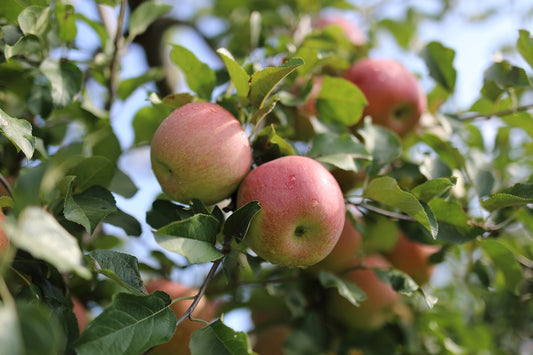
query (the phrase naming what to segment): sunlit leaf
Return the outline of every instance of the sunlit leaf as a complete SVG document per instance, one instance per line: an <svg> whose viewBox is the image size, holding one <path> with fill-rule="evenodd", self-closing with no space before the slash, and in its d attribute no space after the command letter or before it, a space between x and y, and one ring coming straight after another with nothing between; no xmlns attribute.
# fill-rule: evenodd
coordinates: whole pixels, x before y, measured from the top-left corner
<svg viewBox="0 0 533 355"><path fill-rule="evenodd" d="M519 32L519 37L517 41L516 46L519 52L529 65L533 68L533 38L528 30L520 29Z"/></svg>
<svg viewBox="0 0 533 355"><path fill-rule="evenodd" d="M361 160L366 162L372 158L365 148L365 146L356 139L353 135L347 134L337 134L329 132L315 135L312 140L310 148L307 155L321 162L335 166L343 170L356 172L360 170L362 166Z"/></svg>
<svg viewBox="0 0 533 355"><path fill-rule="evenodd" d="M464 243L477 237L484 232L483 228L477 226L471 222L470 218L463 209L461 205L454 201L451 201L435 198L428 202L438 222L439 228L437 239L440 240L455 243Z"/></svg>
<svg viewBox="0 0 533 355"><path fill-rule="evenodd" d="M418 199L427 203L434 198L438 197L442 195L448 191L455 185L456 179L442 178L437 178L435 179L429 180L415 187L411 191Z"/></svg>
<svg viewBox="0 0 533 355"><path fill-rule="evenodd" d="M503 208L513 206L524 205L529 203L533 203L533 183L518 183L509 188L504 189L497 193L491 195L486 199L482 201L482 206L489 211L494 211Z"/></svg>
<svg viewBox="0 0 533 355"><path fill-rule="evenodd" d="M401 142L397 135L391 131L379 126L364 122L366 123L359 131L365 140L365 148L372 157L370 163L367 168L368 173L371 175L375 175L379 173L381 169L389 164L401 155L402 149Z"/></svg>
<svg viewBox="0 0 533 355"><path fill-rule="evenodd" d="M321 121L340 124L346 126L350 126L354 125L361 119L364 107L368 104L365 96L359 88L351 82L345 79L332 77L324 75L321 88L316 101L317 110Z"/></svg>
<svg viewBox="0 0 533 355"><path fill-rule="evenodd" d="M82 83L83 75L80 68L78 66L71 62L63 60L56 60L49 57L42 62L40 66L41 72L47 77L51 84L52 90L52 96L53 102L57 109L69 105L80 91Z"/></svg>
<svg viewBox="0 0 533 355"><path fill-rule="evenodd" d="M32 158L35 147L35 138L32 134L32 125L27 120L14 118L10 116L0 108L0 132L12 142L18 150L22 150L28 160Z"/></svg>
<svg viewBox="0 0 533 355"><path fill-rule="evenodd" d="M518 285L522 282L523 278L522 270L512 250L511 250L503 243L497 240L491 239L485 239L479 242L483 250L487 253L498 269L503 273L505 280L505 286L512 292L516 294L518 291Z"/></svg>
<svg viewBox="0 0 533 355"><path fill-rule="evenodd" d="M54 12L57 22L59 29L59 37L62 41L67 42L72 42L75 40L77 33L77 27L75 21L75 10L74 6L69 4L65 4L61 2L56 2L54 8Z"/></svg>
<svg viewBox="0 0 533 355"><path fill-rule="evenodd" d="M48 30L50 26L51 22L51 11L50 7L32 6L28 6L19 14L18 19L19 25L21 29L24 34L31 34L35 35L39 37L43 37Z"/></svg>
<svg viewBox="0 0 533 355"><path fill-rule="evenodd" d="M216 77L214 71L206 64L200 61L193 52L180 45L172 45L170 56L171 60L179 67L185 76L189 88L196 93L202 98L210 102L212 92L216 84Z"/></svg>
<svg viewBox="0 0 533 355"><path fill-rule="evenodd" d="M129 39L131 40L141 33L145 32L149 25L158 18L169 12L173 7L171 5L156 1L145 1L140 3L140 5L134 9L130 16L129 23Z"/></svg>
<svg viewBox="0 0 533 355"><path fill-rule="evenodd" d="M138 259L131 255L111 250L95 250L88 253L95 263L95 268L98 272L103 274L116 282L131 292L139 294L143 293L142 281L138 264Z"/></svg>
<svg viewBox="0 0 533 355"><path fill-rule="evenodd" d="M430 42L423 48L421 55L425 61L431 76L436 82L450 93L454 92L457 73L453 65L455 55L455 51L438 42Z"/></svg>
<svg viewBox="0 0 533 355"><path fill-rule="evenodd" d="M249 90L249 84L250 76L246 72L235 60L229 51L223 48L217 50L217 52L223 60L226 67L230 76L232 82L235 87L238 96L242 98L246 98L248 94Z"/></svg>
<svg viewBox="0 0 533 355"><path fill-rule="evenodd" d="M322 286L326 288L336 288L339 294L346 299L355 306L359 306L359 302L367 299L366 294L358 287L354 283L341 278L334 274L323 270L319 274L319 279Z"/></svg>

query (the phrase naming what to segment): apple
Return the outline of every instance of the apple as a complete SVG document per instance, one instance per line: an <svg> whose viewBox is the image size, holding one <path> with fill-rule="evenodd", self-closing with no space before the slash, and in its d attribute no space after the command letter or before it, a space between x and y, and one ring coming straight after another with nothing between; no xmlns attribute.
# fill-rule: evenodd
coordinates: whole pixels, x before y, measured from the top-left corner
<svg viewBox="0 0 533 355"><path fill-rule="evenodd" d="M4 251L8 248L9 244L9 240L7 236L4 231L3 225L4 219L5 221L5 216L2 210L0 208L0 253Z"/></svg>
<svg viewBox="0 0 533 355"><path fill-rule="evenodd" d="M158 345L150 351L150 354L156 355L171 354L190 354L189 342L193 332L205 326L204 323L186 318L183 322L178 325L173 337L168 342ZM158 290L165 292L173 299L181 297L191 297L196 295L198 290L183 285L166 279L159 278L148 281L145 285L148 292L152 293ZM192 318L201 319L210 322L216 317L216 306L204 296L199 303L193 312ZM175 302L170 306L178 318L182 316L192 303L192 299Z"/></svg>
<svg viewBox="0 0 533 355"><path fill-rule="evenodd" d="M353 270L346 274L346 279L354 283L366 294L367 298L360 302L359 306L355 306L335 291L328 300L328 310L333 317L348 327L354 329L377 329L386 323L394 313L395 304L398 302L400 295L388 284L380 280L375 273L373 268L391 268L390 264L381 254L371 254L364 257L363 265L359 265L360 261L353 262L353 266L363 266Z"/></svg>
<svg viewBox="0 0 533 355"><path fill-rule="evenodd" d="M434 265L429 261L429 257L440 249L440 247L436 245L429 245L414 241L408 238L401 232L393 249L385 254L385 256L393 266L409 275L416 282L420 285L427 283L430 279L434 269Z"/></svg>
<svg viewBox="0 0 533 355"><path fill-rule="evenodd" d="M338 241L330 253L321 261L313 267L313 269L324 270L335 272L340 272L345 270L351 266L359 257L359 253L363 245L363 239L361 234L354 225L350 217L346 216L345 223L343 229Z"/></svg>
<svg viewBox="0 0 533 355"><path fill-rule="evenodd" d="M313 79L312 86L310 91L304 104L301 105L300 108L303 112L316 117L317 116L316 101L318 97L322 87L323 80L323 76L314 76Z"/></svg>
<svg viewBox="0 0 533 355"><path fill-rule="evenodd" d="M426 96L416 77L411 73L400 63L391 59L384 59L364 58L355 62L344 74L344 78L356 84L367 98L368 103L363 112L363 116L370 116L373 123L387 127L402 136L413 130L417 126L421 115L427 108Z"/></svg>
<svg viewBox="0 0 533 355"><path fill-rule="evenodd" d="M359 46L363 45L367 43L367 36L356 23L343 16L339 15L327 15L319 18L316 22L315 26L318 28L323 28L327 26L337 26L341 28L345 37L355 46Z"/></svg>
<svg viewBox="0 0 533 355"><path fill-rule="evenodd" d="M342 192L337 182L328 170L316 160L302 156L285 156L260 165L249 173L240 185L237 195L237 206L240 207L251 201L258 201L262 208L253 218L245 238L246 243L257 255L270 262L282 266L304 268L317 263L326 257L337 243L343 228L345 219L345 206Z"/></svg>
<svg viewBox="0 0 533 355"><path fill-rule="evenodd" d="M84 331L87 326L89 322L86 309L85 307L78 298L74 297L72 297L73 308L73 312L75 315L77 319L78 327L80 333Z"/></svg>
<svg viewBox="0 0 533 355"><path fill-rule="evenodd" d="M220 105L206 102L194 102L185 105L173 111L160 125L153 136L150 153L152 168L156 177L164 192L173 199L182 203L189 203L192 199L197 198L207 205L215 204L229 197L237 188L241 181L251 168L252 159L250 145L247 137L238 120Z"/></svg>
<svg viewBox="0 0 533 355"><path fill-rule="evenodd" d="M259 355L281 355L285 354L283 347L288 337L291 333L293 331L292 327L287 324L277 324L275 325L268 326L254 334L253 351Z"/></svg>

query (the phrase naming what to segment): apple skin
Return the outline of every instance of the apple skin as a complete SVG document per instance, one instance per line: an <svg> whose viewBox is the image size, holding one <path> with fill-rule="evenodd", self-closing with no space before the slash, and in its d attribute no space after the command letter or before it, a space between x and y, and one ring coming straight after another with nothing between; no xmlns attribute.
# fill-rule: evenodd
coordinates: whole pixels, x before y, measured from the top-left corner
<svg viewBox="0 0 533 355"><path fill-rule="evenodd" d="M345 206L342 192L335 179L325 167L313 159L302 156L285 156L260 165L249 173L239 188L237 196L237 207L242 206L251 201L259 201L262 209L253 217L244 241L257 255L270 262L282 266L304 268L317 263L328 255L338 241L344 225L345 217Z"/></svg>
<svg viewBox="0 0 533 355"><path fill-rule="evenodd" d="M360 27L346 17L339 15L331 15L327 16L321 17L316 21L315 27L319 28L323 28L327 26L335 25L340 27L343 31L345 37L355 46L361 46L367 43L368 40L366 34L362 31Z"/></svg>
<svg viewBox="0 0 533 355"><path fill-rule="evenodd" d="M151 144L151 159L152 169L164 192L173 199L182 203L189 203L193 198L197 198L207 205L215 204L229 197L237 188L241 181L251 168L252 159L249 141L238 120L220 105L206 102L193 102L185 105L173 111L161 124L154 134Z"/></svg>
<svg viewBox="0 0 533 355"><path fill-rule="evenodd" d="M5 221L5 216L2 210L0 210L0 253L1 253L6 250L9 246L9 240L7 236L4 231L3 225L4 219Z"/></svg>
<svg viewBox="0 0 533 355"><path fill-rule="evenodd" d="M439 251L440 247L436 245L423 244L412 240L408 238L401 232L393 249L385 254L385 256L393 266L409 275L416 282L420 285L426 284L431 278L435 265L429 262L429 257L433 254Z"/></svg>
<svg viewBox="0 0 533 355"><path fill-rule="evenodd" d="M390 264L382 255L376 254L365 255L364 264L367 268L356 269L346 274L346 279L356 284L367 295L367 299L360 302L359 306L354 306L336 292L332 293L328 301L328 310L331 315L350 329L362 329L371 330L376 329L384 325L394 313L395 306L398 302L400 295L388 284L380 280L375 273L372 268L391 268ZM358 265L360 261L356 261L353 265L354 267Z"/></svg>
<svg viewBox="0 0 533 355"><path fill-rule="evenodd" d="M191 354L189 343L193 332L205 326L203 322L193 321L188 318L178 325L173 337L168 342L158 345L150 351L150 355L181 354ZM153 279L144 284L147 290L150 294L158 290L165 292L173 299L181 297L186 297L195 296L198 290L183 285L166 279ZM200 319L210 322L216 317L216 306L203 296L199 303L193 312L193 318ZM182 316L192 303L192 299L175 302L170 306L178 318Z"/></svg>
<svg viewBox="0 0 533 355"><path fill-rule="evenodd" d="M80 333L84 331L87 326L89 322L86 309L79 299L75 298L77 297L72 297L73 308L73 312L75 315L77 319L78 327Z"/></svg>
<svg viewBox="0 0 533 355"><path fill-rule="evenodd" d="M324 77L322 76L316 76L312 78L313 84L311 89L304 104L300 106L301 110L306 113L313 116L317 117L318 113L316 107L316 101L321 90Z"/></svg>
<svg viewBox="0 0 533 355"><path fill-rule="evenodd" d="M411 73L400 63L394 60L386 59L363 58L354 63L344 74L344 78L356 84L367 98L368 103L363 112L363 116L371 116L373 123L387 127L402 136L413 130L417 126L421 115L427 108L427 100L422 88L415 76Z"/></svg>

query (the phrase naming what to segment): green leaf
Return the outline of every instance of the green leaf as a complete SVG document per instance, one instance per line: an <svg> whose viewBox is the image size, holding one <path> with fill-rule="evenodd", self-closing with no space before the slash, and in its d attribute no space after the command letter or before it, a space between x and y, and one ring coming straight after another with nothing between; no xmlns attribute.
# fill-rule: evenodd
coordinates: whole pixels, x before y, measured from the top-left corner
<svg viewBox="0 0 533 355"><path fill-rule="evenodd" d="M51 22L51 11L50 7L32 6L28 6L19 14L18 18L18 22L21 29L24 34L32 34L37 36L43 38L47 32L50 26Z"/></svg>
<svg viewBox="0 0 533 355"><path fill-rule="evenodd" d="M70 187L65 198L64 209L64 214L66 219L79 224L83 226L90 236L101 221L108 215L117 211L115 200L112 194L106 189L100 186L95 185L78 194L73 195Z"/></svg>
<svg viewBox="0 0 533 355"><path fill-rule="evenodd" d="M320 120L329 123L334 123L346 126L353 126L361 119L364 107L368 104L365 96L359 88L354 84L346 79L327 76L324 75L321 88L316 101L316 105Z"/></svg>
<svg viewBox="0 0 533 355"><path fill-rule="evenodd" d="M288 75L300 66L303 65L303 60L299 58L293 58L278 67L268 67L252 74L250 81L250 89L248 95L251 102L255 107L260 108L264 105L268 97L275 87Z"/></svg>
<svg viewBox="0 0 533 355"><path fill-rule="evenodd" d="M368 173L371 175L375 175L379 173L381 169L389 164L401 155L402 151L402 146L400 140L396 134L391 131L380 126L373 125L368 121L359 131L365 140L365 147L372 157L371 161L367 168Z"/></svg>
<svg viewBox="0 0 533 355"><path fill-rule="evenodd" d="M32 125L27 120L14 118L10 116L0 108L0 130L4 136L6 136L15 146L18 151L22 150L28 160L32 158L35 147L35 138L32 134Z"/></svg>
<svg viewBox="0 0 533 355"><path fill-rule="evenodd" d="M172 337L176 328L176 317L173 311L169 308L171 301L168 295L161 291L157 291L152 294L144 296L121 293L116 294L111 305L104 309L102 313L91 322L89 326L81 335L74 347L80 355L105 354L109 355L142 354L152 347L161 343L166 342Z"/></svg>
<svg viewBox="0 0 533 355"><path fill-rule="evenodd" d="M155 238L158 244L165 249L185 256L190 263L195 264L207 262L215 260L223 256L215 247L216 237L219 226L218 220L211 215L201 214L197 214L186 219L170 223L154 232Z"/></svg>
<svg viewBox="0 0 533 355"><path fill-rule="evenodd" d="M121 228L125 231L128 236L140 236L142 233L142 226L136 218L120 209L117 209L117 211L106 216L103 222Z"/></svg>
<svg viewBox="0 0 533 355"><path fill-rule="evenodd" d="M357 172L361 170L361 165L360 160L369 160L372 158L367 151L363 144L358 141L352 134L338 134L329 132L327 133L321 133L314 136L311 142L311 146L307 155L321 162L335 166L343 170Z"/></svg>
<svg viewBox="0 0 533 355"><path fill-rule="evenodd" d="M232 82L235 87L237 94L240 98L247 98L250 87L250 77L246 71L237 63L229 51L224 48L216 50L222 59L227 69Z"/></svg>
<svg viewBox="0 0 533 355"><path fill-rule="evenodd" d="M522 281L524 276L523 275L522 270L513 252L503 243L498 240L492 239L484 239L479 242L482 248L489 256L499 271L503 272L506 288L514 294L518 294L518 287Z"/></svg>
<svg viewBox="0 0 533 355"><path fill-rule="evenodd" d="M415 281L411 277L405 273L399 270L395 269L386 269L374 268L373 271L377 275L379 279L390 285L396 291L403 294L407 295L411 295L419 289L419 287Z"/></svg>
<svg viewBox="0 0 533 355"><path fill-rule="evenodd" d="M130 78L123 80L118 84L117 93L118 98L122 100L126 100L135 90L139 88L144 84L150 82L159 80L163 78L165 74L164 70L160 68L150 68L145 72L141 75L136 77Z"/></svg>
<svg viewBox="0 0 533 355"><path fill-rule="evenodd" d="M455 89L456 75L456 71L453 65L455 55L455 51L445 46L438 42L431 42L426 45L421 54L422 58L424 59L429 70L430 76L441 86L450 93L453 93Z"/></svg>
<svg viewBox="0 0 533 355"><path fill-rule="evenodd" d="M533 68L533 38L528 30L521 29L519 32L519 37L517 41L516 46L518 50L521 55L529 65Z"/></svg>
<svg viewBox="0 0 533 355"><path fill-rule="evenodd" d="M89 252L89 256L94 260L96 270L100 273L115 281L121 286L133 293L142 294L143 292L143 284L138 265L138 259L131 255L111 250L96 250Z"/></svg>
<svg viewBox="0 0 533 355"><path fill-rule="evenodd" d="M59 30L59 37L62 41L67 42L72 42L75 40L77 33L77 27L75 21L75 10L74 6L60 2L56 2L54 8L55 18L56 18Z"/></svg>
<svg viewBox="0 0 533 355"><path fill-rule="evenodd" d="M147 106L143 107L137 111L133 119L132 124L134 131L134 143L137 144L150 143L155 132L163 120L171 113L171 109L163 105L155 105L153 106Z"/></svg>
<svg viewBox="0 0 533 355"><path fill-rule="evenodd" d="M47 77L51 84L52 90L52 99L56 108L61 108L70 104L81 90L83 75L80 68L76 65L68 61L62 60L58 61L48 57L41 63L40 68L41 72Z"/></svg>
<svg viewBox="0 0 533 355"><path fill-rule="evenodd" d="M465 167L466 159L456 147L448 140L444 140L440 137L434 134L427 133L422 136L421 141L426 144L436 152L439 156L442 161L449 166L454 169L461 169Z"/></svg>
<svg viewBox="0 0 533 355"><path fill-rule="evenodd" d="M5 45L5 56L7 60L14 57L21 57L34 62L41 62L44 58L44 53L41 47L41 43L38 37L30 34L31 35L26 35L21 38L12 46Z"/></svg>
<svg viewBox="0 0 533 355"><path fill-rule="evenodd" d="M189 93L178 93L174 94L170 94L164 97L160 102L163 105L172 109L175 109L180 107L188 103L194 102L195 100L195 96L194 96Z"/></svg>
<svg viewBox="0 0 533 355"><path fill-rule="evenodd" d="M198 60L198 58L190 51L184 47L179 45L172 45L170 56L171 60L181 69L186 79L189 88L205 100L210 101L212 92L216 84L216 76L213 70L206 64Z"/></svg>
<svg viewBox="0 0 533 355"><path fill-rule="evenodd" d="M122 196L126 198L131 198L137 193L138 189L136 185L128 175L120 169L116 168L115 174L109 186L109 190Z"/></svg>
<svg viewBox="0 0 533 355"><path fill-rule="evenodd" d="M53 265L61 272L68 272L73 271L83 278L89 279L91 275L90 271L83 265L82 254L77 239L66 231L53 216L41 208L31 206L24 209L19 216L17 224L13 223L5 223L4 227L12 242L19 248L25 250L37 258L43 259Z"/></svg>
<svg viewBox="0 0 533 355"><path fill-rule="evenodd" d="M450 190L456 183L456 179L444 178L438 178L431 180L427 181L413 188L411 192L415 195L416 198L424 202L428 203L434 198L441 196Z"/></svg>
<svg viewBox="0 0 533 355"><path fill-rule="evenodd" d="M254 354L251 349L247 334L244 332L238 332L223 324L221 320L218 320L209 325L199 329L192 334L190 345L191 354L196 355L211 355L243 355Z"/></svg>
<svg viewBox="0 0 533 355"><path fill-rule="evenodd" d="M437 237L438 226L430 209L425 208L417 198L411 193L400 189L395 179L385 176L372 179L363 193L364 198L368 198L399 210L410 216L420 223L433 237Z"/></svg>
<svg viewBox="0 0 533 355"><path fill-rule="evenodd" d="M252 219L261 209L258 201L252 201L238 209L230 215L224 224L223 233L225 236L238 238L238 240L242 240L246 234L250 223Z"/></svg>
<svg viewBox="0 0 533 355"><path fill-rule="evenodd" d="M504 189L497 193L491 195L486 199L482 201L482 207L491 212L502 208L514 206L524 205L529 203L533 203L533 183L517 183L511 187Z"/></svg>
<svg viewBox="0 0 533 355"><path fill-rule="evenodd" d="M481 93L486 97L495 102L505 90L517 87L530 87L531 83L524 69L513 65L507 61L499 61L501 62L496 62L486 69L484 73L484 83Z"/></svg>
<svg viewBox="0 0 533 355"><path fill-rule="evenodd" d="M336 288L339 294L346 299L355 306L359 306L359 302L367 299L366 294L358 287L354 283L341 278L330 272L325 271L321 270L319 274L319 279L322 286L326 288Z"/></svg>
<svg viewBox="0 0 533 355"><path fill-rule="evenodd" d="M258 133L252 143L252 153L254 162L259 165L268 161L281 157L281 156L294 155L295 153L291 145L276 133L275 126L271 125L264 128Z"/></svg>
<svg viewBox="0 0 533 355"><path fill-rule="evenodd" d="M456 202L436 198L428 202L439 224L439 231L436 239L439 240L455 243L463 243L471 240L482 234L484 232L483 228L474 225L470 219L469 215L466 214L461 205Z"/></svg>
<svg viewBox="0 0 533 355"><path fill-rule="evenodd" d="M8 354L23 354L22 347L24 343L22 337L17 312L14 306L15 305L3 303L0 306L0 329L4 329L0 334L0 342L2 349L2 351Z"/></svg>
<svg viewBox="0 0 533 355"><path fill-rule="evenodd" d="M95 156L91 157L85 158L68 171L69 176L70 175L76 176L75 184L77 188L77 191L83 191L92 186L99 185L103 187L108 187L115 176L116 166L107 158L100 156Z"/></svg>
<svg viewBox="0 0 533 355"><path fill-rule="evenodd" d="M172 9L172 5L160 2L154 1L144 1L131 13L129 21L129 34L128 38L131 42L137 35L144 33L150 24L160 17L166 14Z"/></svg>

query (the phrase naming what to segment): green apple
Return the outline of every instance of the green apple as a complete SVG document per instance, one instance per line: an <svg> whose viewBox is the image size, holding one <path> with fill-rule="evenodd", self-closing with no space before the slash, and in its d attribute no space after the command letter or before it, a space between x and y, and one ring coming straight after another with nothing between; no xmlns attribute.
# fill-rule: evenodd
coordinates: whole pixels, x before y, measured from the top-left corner
<svg viewBox="0 0 533 355"><path fill-rule="evenodd" d="M386 258L390 261L393 266L409 275L416 282L420 285L427 283L430 279L434 269L434 265L429 261L429 257L440 249L440 246L420 243L407 238L404 234L400 233L393 249L385 254Z"/></svg>
<svg viewBox="0 0 533 355"><path fill-rule="evenodd" d="M337 242L344 226L345 216L345 206L342 192L337 182L328 170L316 160L302 156L285 156L260 165L249 173L240 186L237 195L237 207L252 201L259 201L262 208L253 218L245 238L246 243L257 255L274 264L282 266L304 268L319 262L329 254Z"/></svg>
<svg viewBox="0 0 533 355"><path fill-rule="evenodd" d="M197 198L207 205L217 203L229 197L237 188L241 181L251 168L251 151L248 139L238 120L220 105L206 102L193 102L185 105L173 111L160 125L154 135L151 144L151 157L152 169L164 192L173 199L182 203L189 203L192 199Z"/></svg>
<svg viewBox="0 0 533 355"><path fill-rule="evenodd" d="M416 77L400 63L394 60L386 59L363 58L354 63L345 73L343 77L357 85L367 98L368 104L364 109L363 116L370 116L373 123L387 127L400 135L404 135L413 130L418 124L421 115L427 108L426 96Z"/></svg>
<svg viewBox="0 0 533 355"><path fill-rule="evenodd" d="M193 332L205 326L203 322L193 320L186 318L183 322L178 325L173 337L168 342L158 345L149 352L153 355L175 354L186 355L191 353L189 346L190 339ZM152 293L158 290L165 292L173 299L184 297L191 297L196 295L198 290L187 287L182 284L161 278L149 280L145 285L148 292ZM203 297L193 312L192 317L196 319L201 319L208 322L212 321L216 315L216 308L215 304ZM192 303L192 299L175 302L170 306L178 318L182 316Z"/></svg>

